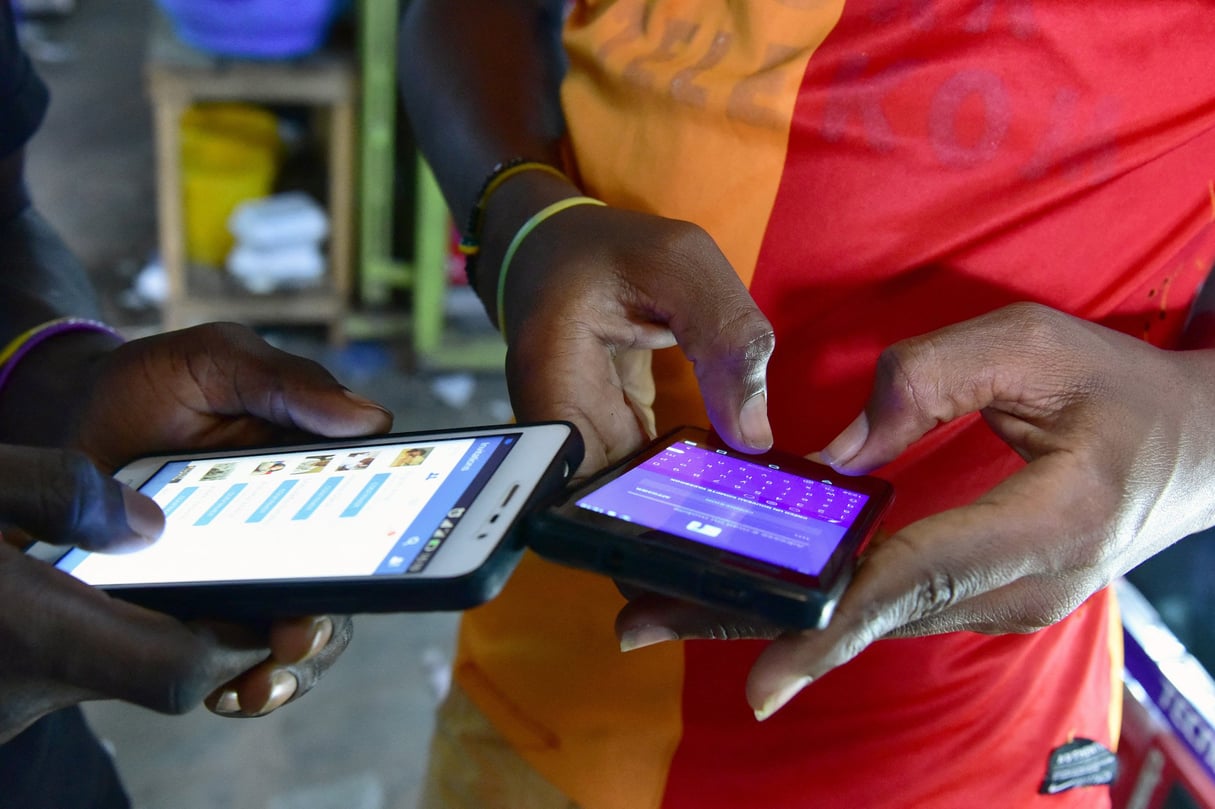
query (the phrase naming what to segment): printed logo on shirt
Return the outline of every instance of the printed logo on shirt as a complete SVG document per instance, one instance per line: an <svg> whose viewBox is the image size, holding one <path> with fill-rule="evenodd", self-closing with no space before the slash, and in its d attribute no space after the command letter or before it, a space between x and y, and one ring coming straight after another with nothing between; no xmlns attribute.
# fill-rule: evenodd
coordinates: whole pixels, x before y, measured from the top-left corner
<svg viewBox="0 0 1215 809"><path fill-rule="evenodd" d="M787 125L790 105L804 73L806 61L836 25L843 11L844 0L782 0L759 11L746 3L730 4L713 3L690 9L687 4L655 4L646 0L620 0L604 10L604 4L595 4L573 28L589 31L594 61L638 93L665 96L686 106L724 115L735 123L765 128L782 128Z"/></svg>
<svg viewBox="0 0 1215 809"><path fill-rule="evenodd" d="M1115 754L1093 739L1077 738L1052 751L1049 758L1047 772L1039 790L1040 794L1058 794L1078 787L1108 785L1112 783L1117 772L1117 759Z"/></svg>

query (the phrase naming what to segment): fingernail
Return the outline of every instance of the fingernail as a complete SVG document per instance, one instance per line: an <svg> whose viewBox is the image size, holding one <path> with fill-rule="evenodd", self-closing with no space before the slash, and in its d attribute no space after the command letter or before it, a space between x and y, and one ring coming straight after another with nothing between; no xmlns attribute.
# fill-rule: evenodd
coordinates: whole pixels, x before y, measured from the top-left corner
<svg viewBox="0 0 1215 809"><path fill-rule="evenodd" d="M803 676L789 683L767 699L762 706L754 711L757 721L764 721L785 705L814 679L808 676Z"/></svg>
<svg viewBox="0 0 1215 809"><path fill-rule="evenodd" d="M740 413L740 429L744 440L749 447L761 450L769 450L773 444L773 437L767 415L766 394L763 390L749 397L744 404Z"/></svg>
<svg viewBox="0 0 1215 809"><path fill-rule="evenodd" d="M123 487L122 493L127 524L130 529L145 540L146 544L150 544L160 537L164 530L165 524L165 517L159 506L150 498L132 489Z"/></svg>
<svg viewBox="0 0 1215 809"><path fill-rule="evenodd" d="M670 629L662 626L645 626L625 631L620 637L620 648L622 652L627 652L653 645L678 640L678 635Z"/></svg>
<svg viewBox="0 0 1215 809"><path fill-rule="evenodd" d="M851 461L862 448L869 434L869 425L867 414L863 412L850 424L831 442L820 453L824 462L837 469Z"/></svg>
<svg viewBox="0 0 1215 809"><path fill-rule="evenodd" d="M379 404L348 389L344 389L345 396L359 406L364 407L372 408L388 413L387 409Z"/></svg>
<svg viewBox="0 0 1215 809"><path fill-rule="evenodd" d="M332 620L327 616L321 616L314 621L312 629L312 639L308 650L302 660L310 659L322 650L329 642L333 635L334 628Z"/></svg>
<svg viewBox="0 0 1215 809"><path fill-rule="evenodd" d="M298 688L298 682L296 678L290 671L279 669L274 672L271 678L271 691L265 704L253 715L260 716L270 713L289 701Z"/></svg>
<svg viewBox="0 0 1215 809"><path fill-rule="evenodd" d="M235 690L227 689L222 692L212 709L213 712L226 715L235 715L241 713L241 707L239 701L239 696Z"/></svg>

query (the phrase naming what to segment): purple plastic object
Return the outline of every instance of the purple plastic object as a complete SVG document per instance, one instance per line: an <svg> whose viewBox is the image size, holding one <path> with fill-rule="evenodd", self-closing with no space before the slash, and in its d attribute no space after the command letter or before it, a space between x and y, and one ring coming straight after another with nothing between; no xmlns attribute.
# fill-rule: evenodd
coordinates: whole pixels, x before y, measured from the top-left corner
<svg viewBox="0 0 1215 809"><path fill-rule="evenodd" d="M216 55L257 59L283 59L304 56L316 50L323 44L341 0L157 0L172 22L179 38L193 47Z"/></svg>

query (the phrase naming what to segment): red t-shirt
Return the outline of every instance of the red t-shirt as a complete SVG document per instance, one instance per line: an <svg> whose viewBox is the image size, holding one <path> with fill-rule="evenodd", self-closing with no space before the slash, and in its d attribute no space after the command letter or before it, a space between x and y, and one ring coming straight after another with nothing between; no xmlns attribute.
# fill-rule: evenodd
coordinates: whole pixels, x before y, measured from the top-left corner
<svg viewBox="0 0 1215 809"><path fill-rule="evenodd" d="M920 0L612 1L576 3L565 25L570 70L562 90L572 153L586 191L612 204L700 223L714 236L776 329L776 349L769 371L769 408L778 447L801 454L821 448L861 410L879 351L895 342L1019 301L1034 300L1166 346L1175 342L1197 288L1215 258L1215 74L1209 68L1215 18L1206 4L1187 2L1081 4L1056 0ZM743 696L744 678L762 643L690 641L619 654L610 621L622 602L611 583L528 558L501 598L466 617L456 677L520 753L585 809L664 807L1064 807L1108 805L1102 786L1039 796L1050 752L1077 736L1114 746L1119 718L1120 637L1109 594L1100 592L1060 624L1033 634L995 637L967 634L878 642L853 661L812 684L773 718L757 724ZM934 432L881 472L898 491L889 529L970 501L1022 463L973 416ZM656 357L660 429L681 422L706 423L693 377L677 350Z"/></svg>

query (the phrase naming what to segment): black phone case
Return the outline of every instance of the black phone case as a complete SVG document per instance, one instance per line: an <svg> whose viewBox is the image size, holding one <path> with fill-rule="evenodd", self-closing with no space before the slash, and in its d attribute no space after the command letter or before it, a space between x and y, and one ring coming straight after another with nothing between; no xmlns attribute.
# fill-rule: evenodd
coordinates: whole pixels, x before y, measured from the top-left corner
<svg viewBox="0 0 1215 809"><path fill-rule="evenodd" d="M528 512L560 491L581 462L585 446L577 429L569 423L570 435L554 457L514 523L506 533L503 540L479 568L463 576L444 578L365 577L355 580L348 579L293 581L266 583L229 583L150 586L121 586L101 588L114 597L184 619L213 618L249 620L301 615L457 611L480 605L498 594L514 569L525 547L520 526ZM397 434L393 437L425 435L433 431Z"/></svg>
<svg viewBox="0 0 1215 809"><path fill-rule="evenodd" d="M828 590L810 589L761 577L742 569L726 571L707 568L702 559L658 545L602 531L552 512L542 512L526 517L525 529L527 545L544 558L569 566L610 576L619 582L632 584L653 592L748 616L754 616L774 625L795 628L813 628L825 626L835 605L851 577L851 568L843 568Z"/></svg>
<svg viewBox="0 0 1215 809"><path fill-rule="evenodd" d="M800 629L825 627L854 570L855 558L837 559L822 574L829 583L819 589L764 576L765 569L777 573L780 569L750 560L746 568L721 563L710 567L703 556L685 553L661 541L646 541L644 537L625 536L595 525L596 516L579 514L581 519L571 518L559 510L632 462L638 456L631 456L604 470L525 518L524 529L527 545L538 554L554 562L608 576L657 593L756 618L777 626ZM875 512L870 523L876 525L885 511ZM663 441L679 431L675 430L658 440Z"/></svg>

